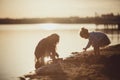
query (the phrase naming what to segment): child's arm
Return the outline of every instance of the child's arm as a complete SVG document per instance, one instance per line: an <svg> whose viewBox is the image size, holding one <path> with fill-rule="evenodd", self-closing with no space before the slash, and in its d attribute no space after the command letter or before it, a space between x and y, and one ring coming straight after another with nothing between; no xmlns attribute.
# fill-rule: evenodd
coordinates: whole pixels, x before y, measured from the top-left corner
<svg viewBox="0 0 120 80"><path fill-rule="evenodd" d="M90 39L86 47L82 49L86 51L91 45L91 42Z"/></svg>

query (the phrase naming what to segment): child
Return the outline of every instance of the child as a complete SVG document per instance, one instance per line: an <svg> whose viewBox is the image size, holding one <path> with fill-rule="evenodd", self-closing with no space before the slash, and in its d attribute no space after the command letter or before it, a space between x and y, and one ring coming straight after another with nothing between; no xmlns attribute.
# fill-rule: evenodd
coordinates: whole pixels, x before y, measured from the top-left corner
<svg viewBox="0 0 120 80"><path fill-rule="evenodd" d="M42 39L38 44L35 49L35 53L34 54L36 59L35 63L35 67L36 69L44 65L45 65L45 63L44 58L47 57L51 57L53 61L54 60L55 60L57 56L58 59L59 56L57 52L56 51L56 47L59 41L59 35L55 33L53 34L51 34L51 35L47 37Z"/></svg>
<svg viewBox="0 0 120 80"><path fill-rule="evenodd" d="M89 39L89 41L86 47L82 49L86 50L85 51L92 45L92 46L94 49L94 54L96 55L100 55L100 50L99 49L100 47L104 47L110 44L110 41L106 34L105 34L101 32L88 32L88 29L82 28L81 27L80 35L82 38Z"/></svg>

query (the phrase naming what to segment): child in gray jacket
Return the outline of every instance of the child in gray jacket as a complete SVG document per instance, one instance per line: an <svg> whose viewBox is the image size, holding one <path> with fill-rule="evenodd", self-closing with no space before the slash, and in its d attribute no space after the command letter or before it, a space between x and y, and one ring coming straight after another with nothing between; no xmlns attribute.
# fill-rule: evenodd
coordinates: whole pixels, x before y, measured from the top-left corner
<svg viewBox="0 0 120 80"><path fill-rule="evenodd" d="M81 28L80 35L81 37L89 40L89 41L86 47L82 49L86 50L85 51L92 45L92 46L94 49L95 56L96 55L100 55L100 47L104 47L110 44L111 43L109 39L106 34L105 34L101 32L88 32L88 29L84 28Z"/></svg>

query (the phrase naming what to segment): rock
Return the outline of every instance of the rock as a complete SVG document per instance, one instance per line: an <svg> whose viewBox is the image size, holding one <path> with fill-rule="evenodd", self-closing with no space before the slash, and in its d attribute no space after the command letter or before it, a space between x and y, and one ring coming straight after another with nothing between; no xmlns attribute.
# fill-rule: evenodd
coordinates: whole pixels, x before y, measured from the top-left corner
<svg viewBox="0 0 120 80"><path fill-rule="evenodd" d="M35 71L37 73L35 74L42 75L51 75L56 74L54 75L59 74L63 74L64 73L61 67L60 63L53 63L55 64L50 64L43 66L39 68Z"/></svg>

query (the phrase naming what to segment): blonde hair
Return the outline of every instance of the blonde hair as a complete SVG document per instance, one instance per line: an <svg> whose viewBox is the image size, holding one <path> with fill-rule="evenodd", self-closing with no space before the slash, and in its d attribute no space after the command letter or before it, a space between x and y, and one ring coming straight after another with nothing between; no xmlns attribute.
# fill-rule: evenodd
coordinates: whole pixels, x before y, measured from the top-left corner
<svg viewBox="0 0 120 80"><path fill-rule="evenodd" d="M81 27L80 36L83 37L84 37L84 36L89 34L88 31L88 29L87 29L83 27L82 29Z"/></svg>

